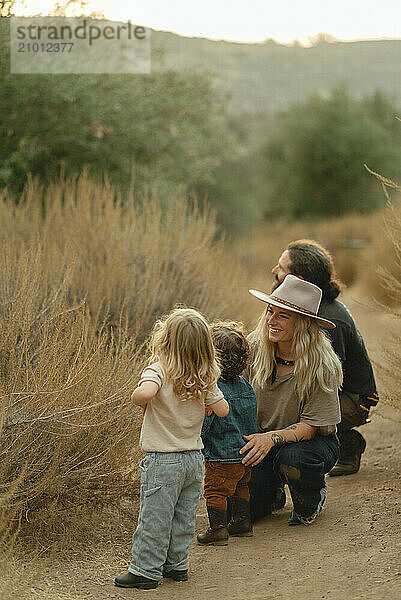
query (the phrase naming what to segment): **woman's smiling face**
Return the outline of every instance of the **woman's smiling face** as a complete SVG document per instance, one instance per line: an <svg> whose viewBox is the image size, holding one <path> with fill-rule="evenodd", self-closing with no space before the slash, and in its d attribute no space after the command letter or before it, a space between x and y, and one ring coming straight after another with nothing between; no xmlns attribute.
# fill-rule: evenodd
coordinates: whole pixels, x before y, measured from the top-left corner
<svg viewBox="0 0 401 600"><path fill-rule="evenodd" d="M276 343L285 342L290 342L293 338L295 323L297 317L294 312L269 304L266 310L266 323L268 330L269 341Z"/></svg>

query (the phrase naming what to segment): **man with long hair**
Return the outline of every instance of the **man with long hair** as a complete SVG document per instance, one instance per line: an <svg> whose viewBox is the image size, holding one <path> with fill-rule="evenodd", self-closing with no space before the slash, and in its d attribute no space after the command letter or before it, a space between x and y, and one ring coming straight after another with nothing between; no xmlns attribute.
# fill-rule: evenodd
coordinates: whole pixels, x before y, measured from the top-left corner
<svg viewBox="0 0 401 600"><path fill-rule="evenodd" d="M315 284L322 290L323 296L318 315L335 323L336 329L326 330L335 351L341 360L344 380L340 394L341 422L337 427L340 444L340 454L338 462L329 474L335 476L353 474L359 471L361 456L366 447L366 442L361 433L353 428L367 423L370 408L378 403L378 398L372 366L362 337L347 307L337 299L341 291L342 286L336 275L332 257L326 249L313 240L298 240L289 243L272 272L275 277L274 289L281 283L289 273Z"/></svg>

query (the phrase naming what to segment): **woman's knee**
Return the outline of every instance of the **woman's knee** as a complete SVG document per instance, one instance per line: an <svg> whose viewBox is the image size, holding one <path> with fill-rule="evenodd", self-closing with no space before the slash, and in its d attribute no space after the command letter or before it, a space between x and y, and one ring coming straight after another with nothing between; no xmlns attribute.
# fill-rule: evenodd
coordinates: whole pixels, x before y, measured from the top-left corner
<svg viewBox="0 0 401 600"><path fill-rule="evenodd" d="M275 463L275 469L278 474L287 481L296 481L324 476L325 471L324 460L318 454L311 452L306 448L302 447L302 443L295 443L284 446L278 454Z"/></svg>
<svg viewBox="0 0 401 600"><path fill-rule="evenodd" d="M303 453L298 444L287 444L281 448L276 457L274 467L277 474L284 475L285 479L300 479L302 467L304 466L304 460Z"/></svg>

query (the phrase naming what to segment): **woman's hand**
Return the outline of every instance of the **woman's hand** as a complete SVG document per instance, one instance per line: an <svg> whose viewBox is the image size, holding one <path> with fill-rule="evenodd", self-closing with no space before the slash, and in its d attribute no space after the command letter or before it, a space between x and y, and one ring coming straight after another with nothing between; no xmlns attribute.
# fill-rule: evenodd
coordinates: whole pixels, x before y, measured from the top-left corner
<svg viewBox="0 0 401 600"><path fill-rule="evenodd" d="M261 462L275 444L272 439L271 432L265 433L258 433L242 437L248 442L239 450L240 454L247 453L241 462L245 465L254 466Z"/></svg>
<svg viewBox="0 0 401 600"><path fill-rule="evenodd" d="M284 429L271 431L263 433L258 433L243 437L247 442L239 451L240 454L248 453L246 455L241 462L246 465L255 466L263 460L273 446L280 446L286 443L299 442L310 439L314 436L318 428L302 422L290 425Z"/></svg>

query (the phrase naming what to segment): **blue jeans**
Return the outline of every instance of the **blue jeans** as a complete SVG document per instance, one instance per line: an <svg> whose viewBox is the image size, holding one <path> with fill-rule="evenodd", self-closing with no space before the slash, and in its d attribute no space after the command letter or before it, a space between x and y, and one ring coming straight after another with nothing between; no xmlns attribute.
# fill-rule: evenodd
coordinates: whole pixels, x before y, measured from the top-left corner
<svg viewBox="0 0 401 600"><path fill-rule="evenodd" d="M286 444L272 448L263 461L253 468L250 485L251 507L251 516L253 521L260 519L271 513L276 496L277 488L281 485L288 484L293 504L294 513L302 523L307 524L311 523L319 513L323 505L326 494L325 474L332 469L338 458L339 450L339 443L336 435L322 436L317 434L309 440Z"/></svg>
<svg viewBox="0 0 401 600"><path fill-rule="evenodd" d="M195 532L196 509L202 492L203 470L203 460L200 450L163 453L148 453L139 465L142 470L140 496L140 509L137 528L133 535L132 559L128 572L156 580L162 579L162 570L184 570L188 568L188 549Z"/></svg>

